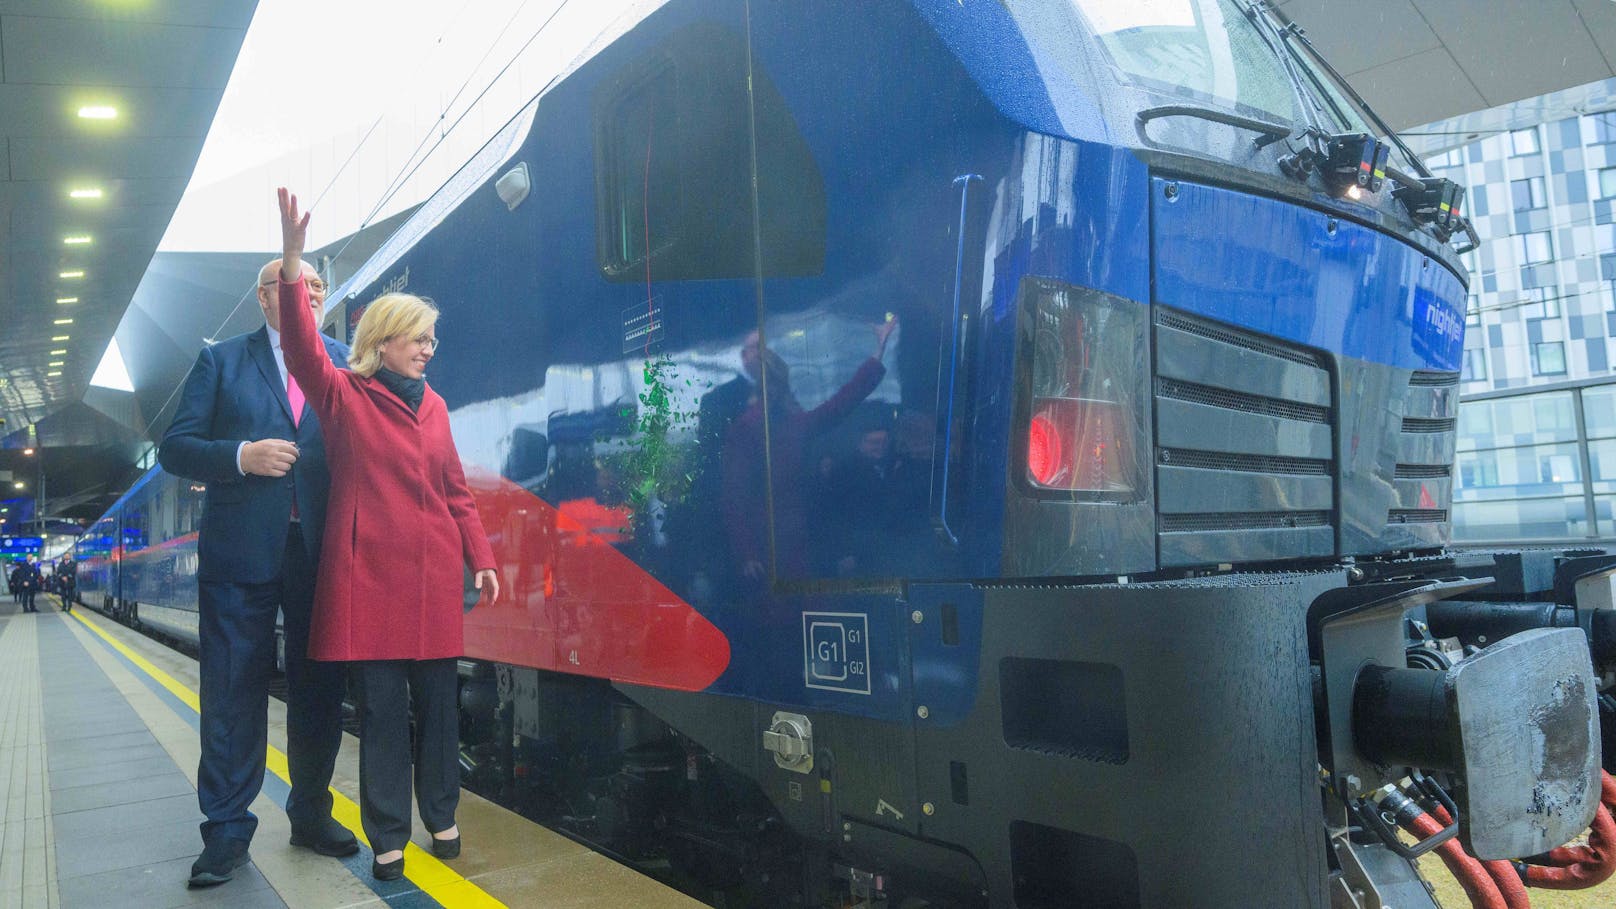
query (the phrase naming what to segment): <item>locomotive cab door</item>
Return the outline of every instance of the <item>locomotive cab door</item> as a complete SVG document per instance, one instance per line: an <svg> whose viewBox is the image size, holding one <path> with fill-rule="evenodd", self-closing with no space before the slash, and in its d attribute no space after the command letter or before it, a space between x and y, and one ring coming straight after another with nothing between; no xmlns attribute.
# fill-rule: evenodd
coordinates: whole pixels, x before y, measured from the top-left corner
<svg viewBox="0 0 1616 909"><path fill-rule="evenodd" d="M867 5L853 22L839 3L752 6L747 75L753 178L756 375L754 399L729 430L725 446L726 517L745 609L759 617L756 639L774 662L758 679L783 704L799 703L812 722L816 749L832 759L812 772L823 776L820 804L776 798L776 805L837 838L864 836L865 825L919 834L926 816L916 782L915 722L930 708L915 697L910 648L916 622L902 591L916 580L965 577L970 508L961 488L969 456L971 319L980 301L987 195L982 189L980 150L1004 134L1001 122L919 14L903 4ZM764 766L765 788L792 793L792 773ZM817 65L831 58L870 61L864 69ZM902 55L904 68L879 65Z"/></svg>

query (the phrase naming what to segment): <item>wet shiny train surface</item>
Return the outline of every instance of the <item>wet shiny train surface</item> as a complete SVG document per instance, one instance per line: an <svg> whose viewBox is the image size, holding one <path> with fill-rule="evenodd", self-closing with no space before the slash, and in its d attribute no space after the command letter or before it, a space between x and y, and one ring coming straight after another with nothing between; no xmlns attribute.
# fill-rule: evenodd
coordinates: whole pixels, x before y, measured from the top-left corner
<svg viewBox="0 0 1616 909"><path fill-rule="evenodd" d="M523 110L331 297L341 331L387 289L430 295L444 311L429 380L442 396L510 597L466 612L465 768L475 784L630 861L666 861L688 888L743 906L822 905L853 898L973 906L1434 906L1404 855L1358 820L1405 777L1454 797L1459 836L1485 858L1541 853L1583 831L1599 804L1595 669L1616 561L1601 554L1447 552L1465 276L1452 247L1462 191L1427 176L1274 11L1218 0L1138 5L1082 0L847 3L675 0L647 6ZM144 622L194 618L195 515L205 491L154 470L81 543L81 597ZM1488 648L1465 603L1546 605ZM1397 699L1422 684L1455 693L1448 724L1410 724ZM1526 758L1529 746L1485 717L1537 716L1536 736L1567 744L1548 764ZM1365 666L1420 673L1367 690Z"/></svg>

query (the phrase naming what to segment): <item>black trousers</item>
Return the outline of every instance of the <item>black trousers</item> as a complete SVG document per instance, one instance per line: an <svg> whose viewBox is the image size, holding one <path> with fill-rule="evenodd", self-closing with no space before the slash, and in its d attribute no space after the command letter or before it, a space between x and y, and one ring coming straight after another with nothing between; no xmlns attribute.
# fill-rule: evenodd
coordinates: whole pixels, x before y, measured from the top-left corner
<svg viewBox="0 0 1616 909"><path fill-rule="evenodd" d="M344 664L309 660L307 654L315 575L298 523L290 526L280 579L259 585L212 581L199 581L201 749L197 790L204 821L200 828L204 842L215 836L251 840L258 820L247 808L262 788L266 763L268 685L274 666L276 609L284 613L287 696L287 752L291 790L286 807L293 829L316 829L331 815L332 799L329 786L341 740L341 708L346 689Z"/></svg>
<svg viewBox="0 0 1616 909"><path fill-rule="evenodd" d="M25 612L29 612L38 611L35 603L36 591L32 588L25 588L22 592L22 602Z"/></svg>
<svg viewBox="0 0 1616 909"><path fill-rule="evenodd" d="M460 793L457 663L456 659L361 661L350 664L361 691L360 728L360 785L362 826L375 854L404 848L411 834L411 771L413 762L415 795L421 817L429 832L436 833L453 827ZM416 729L413 750L409 723L413 712Z"/></svg>

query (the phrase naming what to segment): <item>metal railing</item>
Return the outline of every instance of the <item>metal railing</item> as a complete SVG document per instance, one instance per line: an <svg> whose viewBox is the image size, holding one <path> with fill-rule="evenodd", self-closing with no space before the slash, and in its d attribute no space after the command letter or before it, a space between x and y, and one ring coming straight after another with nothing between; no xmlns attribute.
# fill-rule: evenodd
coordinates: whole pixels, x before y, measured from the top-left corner
<svg viewBox="0 0 1616 909"><path fill-rule="evenodd" d="M1616 378L1603 377L1527 388L1498 390L1464 396L1459 411L1453 514L1455 543L1544 541L1555 542L1616 538Z"/></svg>

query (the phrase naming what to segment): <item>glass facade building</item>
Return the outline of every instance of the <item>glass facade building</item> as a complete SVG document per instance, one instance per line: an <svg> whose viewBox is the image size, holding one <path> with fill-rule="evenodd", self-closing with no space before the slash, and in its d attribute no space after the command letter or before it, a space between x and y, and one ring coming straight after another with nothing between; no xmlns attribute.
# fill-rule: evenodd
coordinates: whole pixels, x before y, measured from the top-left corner
<svg viewBox="0 0 1616 909"><path fill-rule="evenodd" d="M1467 186L1466 208L1483 242L1464 257L1471 273L1458 431L1454 523L1456 541L1616 539L1616 304L1616 111L1596 112L1600 104L1555 104L1551 95L1487 113L1487 120L1506 127L1478 128L1473 116L1409 131L1433 172ZM1616 80L1578 90L1584 99L1616 95Z"/></svg>
<svg viewBox="0 0 1616 909"><path fill-rule="evenodd" d="M1616 112L1573 117L1488 136L1426 159L1434 173L1468 186L1466 205L1483 243L1465 258L1472 274L1461 392L1469 393L1610 375L1616 326L1612 289L1616 270Z"/></svg>
<svg viewBox="0 0 1616 909"><path fill-rule="evenodd" d="M1455 538L1458 542L1593 539L1616 539L1616 384L1603 380L1596 383L1570 383L1539 391L1513 390L1480 394L1463 400L1459 412L1454 509Z"/></svg>

